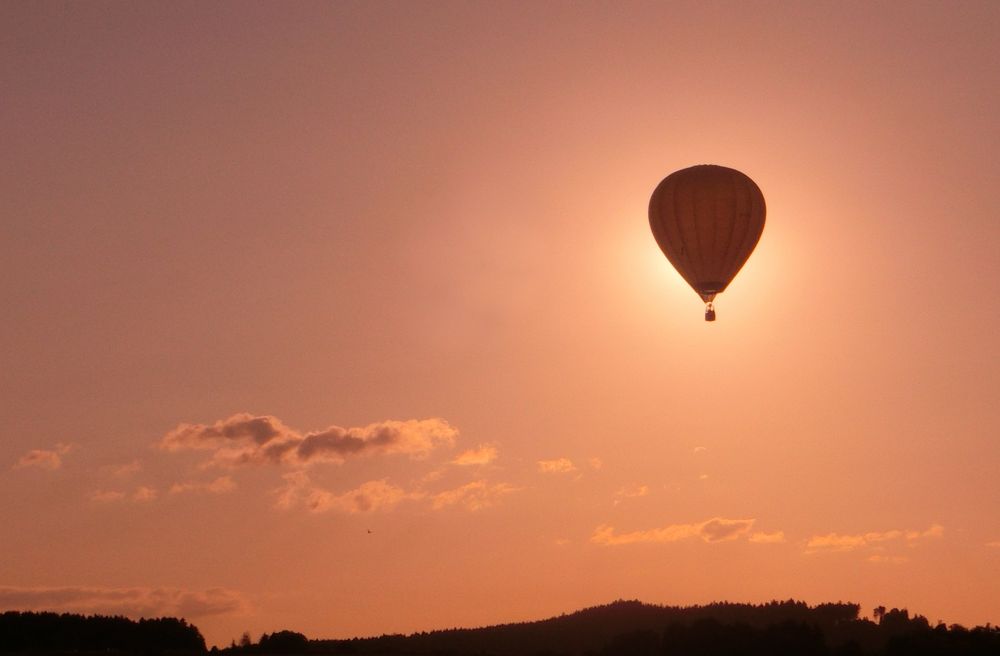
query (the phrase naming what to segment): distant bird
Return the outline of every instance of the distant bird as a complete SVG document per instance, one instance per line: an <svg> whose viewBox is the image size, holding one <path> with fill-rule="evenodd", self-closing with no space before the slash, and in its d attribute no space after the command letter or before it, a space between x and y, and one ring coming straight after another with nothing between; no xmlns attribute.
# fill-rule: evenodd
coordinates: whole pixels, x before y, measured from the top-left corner
<svg viewBox="0 0 1000 656"><path fill-rule="evenodd" d="M373 532L371 529L367 529L367 532L368 534L372 534Z"/></svg>

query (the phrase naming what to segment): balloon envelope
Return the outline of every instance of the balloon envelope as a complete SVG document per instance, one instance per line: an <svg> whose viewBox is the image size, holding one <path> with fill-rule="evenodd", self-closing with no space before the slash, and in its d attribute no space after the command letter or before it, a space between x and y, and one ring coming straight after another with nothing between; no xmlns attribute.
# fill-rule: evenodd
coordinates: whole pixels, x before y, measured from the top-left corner
<svg viewBox="0 0 1000 656"><path fill-rule="evenodd" d="M747 260L760 238L764 225L766 211L764 198L758 186L746 175L734 169L713 165L697 165L673 173L661 181L652 194L649 207L649 221L656 242L673 266L706 303L710 303L716 295L725 289Z"/></svg>

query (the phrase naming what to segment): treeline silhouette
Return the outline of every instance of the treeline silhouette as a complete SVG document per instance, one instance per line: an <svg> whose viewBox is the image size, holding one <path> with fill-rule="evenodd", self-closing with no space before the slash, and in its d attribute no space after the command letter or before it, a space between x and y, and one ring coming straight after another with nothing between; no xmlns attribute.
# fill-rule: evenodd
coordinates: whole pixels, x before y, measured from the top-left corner
<svg viewBox="0 0 1000 656"><path fill-rule="evenodd" d="M0 651L20 653L38 652L49 653L76 652L118 652L142 654L154 654L164 652L187 653L204 653L206 649L205 640L198 629L183 619L163 618L133 620L119 616L87 616L76 614L59 614L52 612L21 612L10 611L0 614Z"/></svg>
<svg viewBox="0 0 1000 656"><path fill-rule="evenodd" d="M288 655L454 656L1000 656L1000 629L989 625L970 629L957 625L931 624L921 615L910 616L908 610L876 608L872 620L859 617L860 606L852 603L831 603L812 606L791 600L757 604L716 603L704 606L670 607L623 600L540 621L498 625L475 629L451 629L412 634L333 640L310 640L303 634L288 630L262 635L255 644L248 633L225 649L211 648L212 656ZM126 618L47 613L6 612L0 615L0 652L62 654L66 653L139 654L205 654L205 642L197 628L182 619L164 618L134 621Z"/></svg>

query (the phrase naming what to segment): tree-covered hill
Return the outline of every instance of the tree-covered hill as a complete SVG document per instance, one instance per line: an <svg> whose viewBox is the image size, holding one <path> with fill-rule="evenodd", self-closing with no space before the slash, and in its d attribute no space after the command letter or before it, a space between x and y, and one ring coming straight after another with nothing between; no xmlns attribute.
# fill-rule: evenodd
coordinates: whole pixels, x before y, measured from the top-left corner
<svg viewBox="0 0 1000 656"><path fill-rule="evenodd" d="M813 606L792 600L758 604L717 603L703 606L671 607L646 604L636 601L620 601L540 621L492 626L478 629L451 629L408 635L386 635L372 638L343 640L311 640L309 652L334 654L492 656L564 655L569 656L754 656L758 654L769 656L920 656L933 654L1000 655L1000 631L994 628L931 627L925 618L898 609L882 610L875 622L859 618L860 605L851 603L830 603Z"/></svg>
<svg viewBox="0 0 1000 656"><path fill-rule="evenodd" d="M923 616L912 616L905 610L876 608L873 621L859 617L860 605L840 602L812 606L792 600L757 604L716 603L703 606L673 607L646 604L636 601L619 601L539 621L507 624L474 629L450 629L412 634L333 640L309 640L300 633L285 630L263 635L255 644L248 634L237 644L223 650L211 649L220 656L284 655L460 656L1000 656L1000 629L992 627L931 626ZM0 653L62 655L66 654L157 655L205 654L205 643L199 630L182 619L166 618L133 620L129 618L11 611L0 614Z"/></svg>

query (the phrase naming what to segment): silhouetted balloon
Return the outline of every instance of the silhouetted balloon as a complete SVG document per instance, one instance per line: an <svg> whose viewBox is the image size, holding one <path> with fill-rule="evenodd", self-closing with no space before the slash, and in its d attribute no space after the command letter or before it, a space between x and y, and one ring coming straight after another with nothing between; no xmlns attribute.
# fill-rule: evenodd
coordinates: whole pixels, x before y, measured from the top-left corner
<svg viewBox="0 0 1000 656"><path fill-rule="evenodd" d="M706 321L715 320L713 298L725 289L747 260L760 238L765 222L765 201L759 188L750 178L737 170L715 165L697 165L673 173L660 182L652 194L649 207L650 227L660 248L674 267L706 303Z"/></svg>

